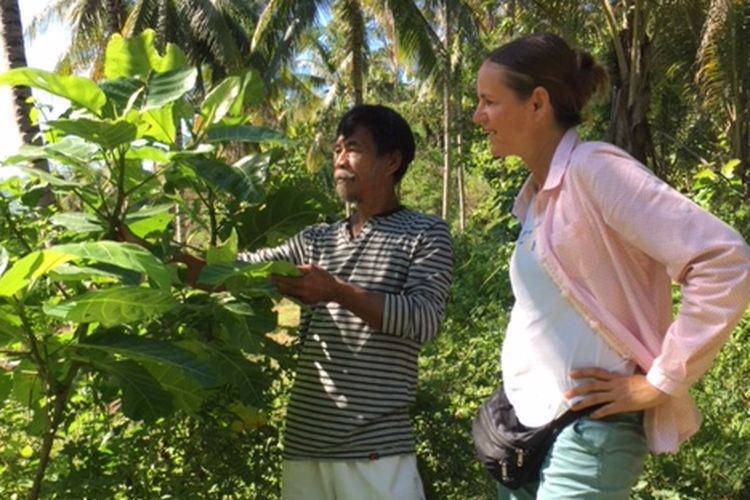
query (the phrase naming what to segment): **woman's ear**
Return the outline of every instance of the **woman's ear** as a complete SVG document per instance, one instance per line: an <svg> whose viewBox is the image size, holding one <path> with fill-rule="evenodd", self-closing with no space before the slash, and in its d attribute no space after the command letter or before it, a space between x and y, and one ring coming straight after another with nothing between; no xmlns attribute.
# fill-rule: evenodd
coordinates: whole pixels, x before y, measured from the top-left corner
<svg viewBox="0 0 750 500"><path fill-rule="evenodd" d="M533 91L529 99L535 115L539 115L540 116L552 110L549 94L545 88L538 85Z"/></svg>

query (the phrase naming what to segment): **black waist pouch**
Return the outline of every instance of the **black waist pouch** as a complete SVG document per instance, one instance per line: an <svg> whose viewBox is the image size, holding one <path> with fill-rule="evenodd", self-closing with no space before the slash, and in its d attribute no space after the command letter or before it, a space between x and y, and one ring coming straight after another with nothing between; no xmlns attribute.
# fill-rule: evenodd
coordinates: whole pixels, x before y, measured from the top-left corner
<svg viewBox="0 0 750 500"><path fill-rule="evenodd" d="M480 408L472 426L472 436L476 454L486 470L498 481L510 489L516 489L528 483L536 481L546 454L561 430L575 420L595 410L598 406L575 412L568 411L548 424L538 427L527 427L518 421L514 408L508 400L502 385Z"/></svg>

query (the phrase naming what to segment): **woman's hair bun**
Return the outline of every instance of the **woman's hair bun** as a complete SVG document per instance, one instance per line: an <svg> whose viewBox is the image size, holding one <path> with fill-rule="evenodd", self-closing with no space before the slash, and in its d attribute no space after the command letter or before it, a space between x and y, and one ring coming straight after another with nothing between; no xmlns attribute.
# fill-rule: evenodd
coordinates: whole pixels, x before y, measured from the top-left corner
<svg viewBox="0 0 750 500"><path fill-rule="evenodd" d="M597 62L590 53L578 49L574 49L576 60L576 79L577 84L576 95L578 103L581 108L595 95L602 94L606 91L608 80L608 76L606 70Z"/></svg>

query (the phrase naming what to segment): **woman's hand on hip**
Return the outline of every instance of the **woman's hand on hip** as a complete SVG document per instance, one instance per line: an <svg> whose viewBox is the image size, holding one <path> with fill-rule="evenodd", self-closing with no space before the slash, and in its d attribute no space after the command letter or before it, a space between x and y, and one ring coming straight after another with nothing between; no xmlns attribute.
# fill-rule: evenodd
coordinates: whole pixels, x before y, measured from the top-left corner
<svg viewBox="0 0 750 500"><path fill-rule="evenodd" d="M572 370L569 376L573 379L590 379L565 393L564 397L570 400L579 397L583 398L572 407L573 410L581 410L592 406L604 405L591 414L591 418L603 418L611 415L645 410L662 404L670 398L669 394L658 389L649 383L644 375L639 374L631 375L623 375L596 368Z"/></svg>

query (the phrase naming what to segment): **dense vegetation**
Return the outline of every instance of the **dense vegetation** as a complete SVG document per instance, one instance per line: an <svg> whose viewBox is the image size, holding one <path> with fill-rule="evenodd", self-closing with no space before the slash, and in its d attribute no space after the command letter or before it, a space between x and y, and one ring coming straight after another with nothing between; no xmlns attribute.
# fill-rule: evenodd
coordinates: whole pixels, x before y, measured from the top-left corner
<svg viewBox="0 0 750 500"><path fill-rule="evenodd" d="M357 99L389 103L408 117L418 136L418 156L400 188L404 204L431 213L445 213L456 234L456 276L442 334L424 350L417 404L413 412L420 468L429 498L462 500L493 497L495 487L474 461L469 435L471 417L499 380L498 351L512 301L506 268L517 228L509 208L526 173L518 160L493 161L470 118L475 101L473 80L482 52L517 33L547 30L559 32L593 51L610 69L614 92L592 109L582 136L613 139L643 159L655 172L749 237L750 67L742 48L750 45L750 1L683 0L598 2L519 1L389 2L388 13L369 2L334 2L327 23L314 23L319 2L268 2L265 11L259 2L143 2L94 2L98 7L123 9L118 15L78 18L79 37L56 73L19 68L0 77L0 83L44 90L66 99L71 107L55 120L41 120L44 140L5 160L1 168L21 167L23 175L0 180L0 481L2 498L277 498L284 406L294 371L296 307L279 298L264 280L269 272L289 272L284 266L234 266L237 251L274 244L313 221L340 218L345 210L331 195L327 157L335 117ZM703 429L675 456L651 457L634 497L665 499L750 499L750 354L750 318L747 314L711 371L693 390L704 415ZM200 279L207 285L222 284L221 293L186 287L183 266L173 260L175 247L207 256L210 264ZM118 241L123 223L148 243L148 249ZM96 60L91 79L67 74L87 56ZM369 39L355 29L360 21L372 29ZM406 19L415 32L411 39L402 28ZM38 169L40 160L48 160L52 172ZM34 122L46 111L32 111Z"/></svg>

